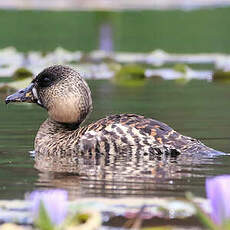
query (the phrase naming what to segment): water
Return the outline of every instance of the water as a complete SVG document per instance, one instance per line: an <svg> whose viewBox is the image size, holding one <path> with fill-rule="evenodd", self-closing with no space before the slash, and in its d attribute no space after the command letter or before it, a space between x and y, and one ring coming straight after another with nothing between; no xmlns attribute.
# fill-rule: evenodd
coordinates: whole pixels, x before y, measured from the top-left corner
<svg viewBox="0 0 230 230"><path fill-rule="evenodd" d="M33 148L33 141L38 128L47 115L45 110L35 105L21 104L13 104L5 105L2 100L0 104L1 118L0 141L0 199L24 198L25 193L38 189L57 188L64 188L68 190L71 197L87 196L108 197L136 196L143 197L166 196L183 196L186 191L191 191L198 196L205 196L204 183L206 177L221 174L228 173L230 165L230 156L217 157L200 155L181 155L176 158L163 156L157 157L149 157L129 156L125 154L93 162L85 160L79 165L72 165L68 167L57 159L52 162L47 162L43 159L35 168L33 159L29 153ZM186 84L182 84L176 81L153 80L149 79L144 86L136 87L126 87L118 86L106 80L89 81L94 103L94 110L86 123L92 122L109 114L120 113L133 113L140 114L163 121L178 131L186 135L198 138L208 146L226 152L230 152L230 116L230 94L229 85L209 83L205 81L193 80ZM67 170L67 173L61 173L49 172L54 170L59 171ZM75 173L79 170L83 173L80 177Z"/></svg>

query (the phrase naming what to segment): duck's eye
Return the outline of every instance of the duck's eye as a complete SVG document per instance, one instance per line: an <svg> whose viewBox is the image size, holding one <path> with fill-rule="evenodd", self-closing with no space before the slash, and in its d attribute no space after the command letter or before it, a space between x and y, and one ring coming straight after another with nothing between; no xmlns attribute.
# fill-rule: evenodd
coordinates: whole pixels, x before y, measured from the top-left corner
<svg viewBox="0 0 230 230"><path fill-rule="evenodd" d="M51 79L47 77L46 76L43 80L43 82L48 83L52 82L51 81Z"/></svg>
<svg viewBox="0 0 230 230"><path fill-rule="evenodd" d="M51 85L53 81L53 78L50 76L45 76L41 78L38 80L38 83L41 88L42 87L47 87Z"/></svg>

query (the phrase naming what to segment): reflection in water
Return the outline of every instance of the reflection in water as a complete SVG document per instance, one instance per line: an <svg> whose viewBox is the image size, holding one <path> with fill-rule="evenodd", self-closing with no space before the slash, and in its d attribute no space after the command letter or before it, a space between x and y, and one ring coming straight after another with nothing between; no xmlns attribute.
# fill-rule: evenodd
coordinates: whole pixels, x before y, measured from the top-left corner
<svg viewBox="0 0 230 230"><path fill-rule="evenodd" d="M216 159L203 156L198 154L194 155L181 155L174 157L162 155L158 156L150 155L128 155L126 153L115 156L111 155L107 157L102 156L96 159L88 157L84 157L68 159L57 157L51 159L47 157L36 158L35 168L40 171L37 186L42 187L52 187L63 188L69 191L70 197L83 196L96 196L117 197L126 195L137 196L183 196L186 191L191 190L192 186L203 183L205 171L212 167ZM206 165L206 169L200 169L201 165Z"/></svg>
<svg viewBox="0 0 230 230"><path fill-rule="evenodd" d="M111 24L107 23L105 23L100 26L99 43L99 50L101 50L109 52L113 51L113 39L112 28Z"/></svg>

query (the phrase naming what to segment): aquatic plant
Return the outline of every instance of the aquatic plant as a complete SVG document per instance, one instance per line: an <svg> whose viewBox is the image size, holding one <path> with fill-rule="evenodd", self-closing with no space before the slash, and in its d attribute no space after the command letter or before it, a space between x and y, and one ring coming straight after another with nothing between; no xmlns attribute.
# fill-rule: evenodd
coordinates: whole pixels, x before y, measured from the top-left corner
<svg viewBox="0 0 230 230"><path fill-rule="evenodd" d="M216 71L214 71L212 77L213 81L220 81L225 83L229 83L230 81L230 71L218 70Z"/></svg>
<svg viewBox="0 0 230 230"><path fill-rule="evenodd" d="M230 203L229 205L230 197L230 175L221 175L223 176L219 176L212 178L206 180L206 191L207 197L210 201L212 210L211 215L212 220L217 224L228 228L223 228L225 229L230 229Z"/></svg>
<svg viewBox="0 0 230 230"><path fill-rule="evenodd" d="M57 190L40 191L36 191L32 192L30 196L30 200L32 201L32 212L35 222L36 225L41 229L53 229L54 224L55 225L59 225L65 220L67 213L67 192L63 190L55 189Z"/></svg>
<svg viewBox="0 0 230 230"><path fill-rule="evenodd" d="M144 79L145 77L145 69L143 68L139 65L129 64L130 65L125 65L122 67L121 68L115 75L116 78L124 78L129 80Z"/></svg>
<svg viewBox="0 0 230 230"><path fill-rule="evenodd" d="M139 65L129 64L123 66L115 73L114 78L115 82L122 85L131 86L136 86L143 85L145 81L143 80L146 78L145 75L145 69L141 66Z"/></svg>
<svg viewBox="0 0 230 230"><path fill-rule="evenodd" d="M31 193L29 198L31 202L31 209L34 220L34 223L37 229L44 230L76 230L80 229L95 230L101 226L101 218L99 213L94 211L79 211L78 207L74 210L68 211L67 198L68 198L66 190L56 189L53 190L41 191L35 191Z"/></svg>
<svg viewBox="0 0 230 230"><path fill-rule="evenodd" d="M12 78L13 76L13 79L17 80L21 80L26 78L34 76L33 75L33 73L27 69L23 67L19 68L14 72Z"/></svg>
<svg viewBox="0 0 230 230"><path fill-rule="evenodd" d="M184 74L186 74L187 70L188 70L188 66L184 64L180 63L179 63L175 65L174 64L173 68L175 71L180 72Z"/></svg>
<svg viewBox="0 0 230 230"><path fill-rule="evenodd" d="M230 230L230 207L229 203L230 197L230 175L222 175L215 177L206 179L206 185L205 183L207 199L208 198L209 199L211 207L211 211L210 216L205 213L197 204L193 202L193 198L191 194L187 194L187 198L193 203L196 209L198 218L199 218L204 225L209 229L214 230Z"/></svg>

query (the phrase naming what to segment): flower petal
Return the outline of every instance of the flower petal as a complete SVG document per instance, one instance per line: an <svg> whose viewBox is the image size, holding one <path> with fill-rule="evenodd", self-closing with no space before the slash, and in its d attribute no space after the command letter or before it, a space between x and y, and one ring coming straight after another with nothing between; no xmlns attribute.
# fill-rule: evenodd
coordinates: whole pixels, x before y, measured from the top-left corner
<svg viewBox="0 0 230 230"><path fill-rule="evenodd" d="M212 209L212 213L211 215L216 224L222 224L225 220L230 218L230 206L228 202L230 199L230 175L221 175L223 176L219 176L212 178L206 180L206 188L207 198L210 199Z"/></svg>
<svg viewBox="0 0 230 230"><path fill-rule="evenodd" d="M67 192L63 190L57 190L40 191L36 191L32 192L30 196L30 200L32 201L32 211L35 219L38 218L39 210L41 201L42 201L47 212L50 218L52 223L58 225L65 219L67 212Z"/></svg>

